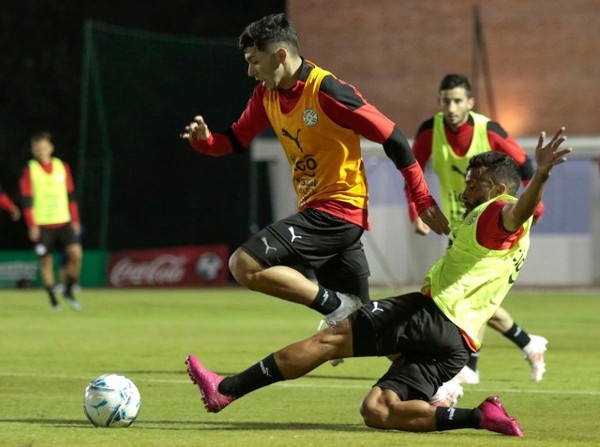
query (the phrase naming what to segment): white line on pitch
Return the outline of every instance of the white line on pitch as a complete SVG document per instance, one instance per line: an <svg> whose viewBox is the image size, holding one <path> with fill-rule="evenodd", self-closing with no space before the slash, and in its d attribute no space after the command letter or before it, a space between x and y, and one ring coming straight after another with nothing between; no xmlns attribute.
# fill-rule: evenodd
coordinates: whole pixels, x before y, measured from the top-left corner
<svg viewBox="0 0 600 447"><path fill-rule="evenodd" d="M468 390L479 391L489 393L545 394L568 395L577 395L596 396L600 395L600 390L575 390L563 389L559 390L551 389L529 389L507 388L493 388L469 387ZM363 383L351 383L343 382L344 379L331 378L330 380L338 380L343 383L336 384L310 383L305 383L312 378L308 376L302 381L298 381L280 382L273 385L277 386L295 388L352 389L366 389L374 383L375 379L372 380L364 379ZM80 380L86 383L94 379L89 377L72 376L64 375L53 375L26 373L10 373L0 372L0 377L41 377L45 379L76 380ZM164 379L144 379L136 378L136 383L154 383L177 384L190 384L190 380Z"/></svg>

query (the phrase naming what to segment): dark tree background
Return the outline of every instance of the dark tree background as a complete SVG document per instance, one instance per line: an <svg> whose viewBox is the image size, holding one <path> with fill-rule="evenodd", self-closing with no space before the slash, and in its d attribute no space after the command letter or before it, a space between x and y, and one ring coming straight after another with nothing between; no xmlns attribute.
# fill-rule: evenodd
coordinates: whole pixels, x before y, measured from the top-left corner
<svg viewBox="0 0 600 447"><path fill-rule="evenodd" d="M0 5L0 183L13 200L18 201L18 179L26 162L30 157L28 140L33 131L48 130L53 132L57 155L67 161L76 173L79 130L81 79L81 66L83 47L83 25L87 19L154 32L212 37L237 37L248 23L270 13L284 12L285 0L260 0L170 1L166 2L82 0L1 0ZM29 247L23 222L11 223L6 213L0 213L0 248L20 248Z"/></svg>

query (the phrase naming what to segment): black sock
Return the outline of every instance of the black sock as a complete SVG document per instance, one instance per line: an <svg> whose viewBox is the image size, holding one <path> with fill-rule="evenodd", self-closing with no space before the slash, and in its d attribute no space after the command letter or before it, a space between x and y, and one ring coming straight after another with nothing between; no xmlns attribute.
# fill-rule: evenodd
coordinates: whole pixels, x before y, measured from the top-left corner
<svg viewBox="0 0 600 447"><path fill-rule="evenodd" d="M469 428L480 428L481 412L479 409L464 409L456 408L438 407L435 414L436 424L436 431L442 431Z"/></svg>
<svg viewBox="0 0 600 447"><path fill-rule="evenodd" d="M45 287L47 292L52 306L57 306L58 304L58 300L57 302L56 295L54 290L54 286L50 286L52 287Z"/></svg>
<svg viewBox="0 0 600 447"><path fill-rule="evenodd" d="M316 310L322 314L327 315L331 313L337 309L341 305L341 301L335 292L332 291L321 286L319 286L319 290L314 300L308 307Z"/></svg>
<svg viewBox="0 0 600 447"><path fill-rule="evenodd" d="M480 351L478 351L470 353L469 358L466 365L468 367L473 371L477 371L477 364L479 357Z"/></svg>
<svg viewBox="0 0 600 447"><path fill-rule="evenodd" d="M220 393L229 396L240 397L246 394L279 381L285 380L280 371L274 359L274 355L271 354L261 361L242 372L236 375L227 377L220 383L218 389Z"/></svg>
<svg viewBox="0 0 600 447"><path fill-rule="evenodd" d="M73 293L72 289L75 282L72 278L67 278L66 281L64 293L64 296L69 299L73 299Z"/></svg>
<svg viewBox="0 0 600 447"><path fill-rule="evenodd" d="M529 334L518 325L517 326L516 321L511 328L507 331L502 334L522 349L530 342L530 338Z"/></svg>

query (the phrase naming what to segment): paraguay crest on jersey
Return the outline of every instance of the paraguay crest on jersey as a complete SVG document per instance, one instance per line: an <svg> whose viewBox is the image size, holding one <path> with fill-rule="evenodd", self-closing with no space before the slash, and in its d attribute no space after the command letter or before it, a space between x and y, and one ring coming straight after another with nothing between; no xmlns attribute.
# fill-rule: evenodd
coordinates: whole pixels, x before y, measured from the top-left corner
<svg viewBox="0 0 600 447"><path fill-rule="evenodd" d="M316 111L312 109L308 108L310 109L305 109L303 113L303 120L304 124L308 127L311 127L315 125L318 121L318 115Z"/></svg>

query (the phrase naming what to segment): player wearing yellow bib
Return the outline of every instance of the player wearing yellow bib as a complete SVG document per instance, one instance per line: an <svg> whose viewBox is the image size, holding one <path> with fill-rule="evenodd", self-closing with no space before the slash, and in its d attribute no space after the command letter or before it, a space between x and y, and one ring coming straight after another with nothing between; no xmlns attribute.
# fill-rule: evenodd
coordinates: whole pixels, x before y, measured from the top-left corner
<svg viewBox="0 0 600 447"><path fill-rule="evenodd" d="M423 169L431 158L432 167L439 181L440 197L442 209L450 221L451 228L455 228L462 220L465 208L461 196L465 183L465 174L470 158L477 154L492 151L504 153L512 158L518 166L522 185L526 186L533 174L533 167L530 158L514 139L509 136L499 124L480 114L473 112L474 102L469 81L466 76L459 74L448 74L442 80L439 87L439 104L442 111L421 124L412 146L416 158ZM541 336L530 334L517 324L504 308L500 307L487 324L501 333L521 349L531 368L530 375L532 380L540 381L545 371L544 352L546 348L547 340ZM479 350L470 356L469 361L457 379L462 383L479 383L479 375L477 367ZM417 234L426 235L430 230L418 216L409 196L409 215ZM534 214L534 222L541 217L544 203L540 202ZM483 338L484 326L479 338Z"/></svg>
<svg viewBox="0 0 600 447"><path fill-rule="evenodd" d="M245 287L312 308L325 316L328 323L333 323L346 316L363 302L369 302L369 269L361 241L362 233L370 228L368 212L368 190L360 143L361 136L380 144L403 176L418 214L438 233L449 234L448 223L430 194L407 140L398 126L365 100L357 89L300 56L298 38L288 18L283 14L275 14L263 18L249 25L240 36L239 46L248 64L248 75L259 82L239 119L224 131L212 134L202 116L196 116L181 135L198 152L213 156L221 156L247 150L254 138L270 127L275 131L289 162L293 185L296 192L298 212L270 225L256 233L231 255L229 266L234 278ZM318 284L308 280L294 266L301 266L314 271Z"/></svg>
<svg viewBox="0 0 600 447"><path fill-rule="evenodd" d="M559 148L565 138L562 127L546 145L543 131L536 149L537 168L530 182L518 199L514 197L519 187L520 179L517 167L511 158L501 152L486 152L475 156L469 161L462 198L466 207L464 221L453 230L452 242L441 259L429 270L422 291L369 302L345 319L307 339L292 344L269 355L239 374L223 377L205 368L196 356L189 355L186 360L188 373L200 390L205 408L210 412L219 412L237 399L260 388L280 381L300 378L330 359L401 354L362 400L360 411L366 425L374 428L418 432L441 431L459 429L483 429L514 436L523 436L523 431L515 419L509 416L497 396L488 397L476 408L456 408L443 404L431 404L430 400L440 385L454 377L466 363L470 352L479 348L478 332L496 310L517 278L527 254L532 217L553 167L564 162L571 149Z"/></svg>
<svg viewBox="0 0 600 447"><path fill-rule="evenodd" d="M49 133L43 132L31 136L31 151L34 158L30 160L20 179L20 189L23 202L23 212L30 239L35 245L35 252L39 256L42 281L50 299L52 311L58 311L60 307L56 297L53 252L64 251L68 259L65 269L66 275L66 282L63 294L70 306L75 310L80 310L81 306L73 294L73 287L79 278L82 259L82 248L79 240L80 228L78 206L74 196L74 184L69 165L53 156L54 146Z"/></svg>

